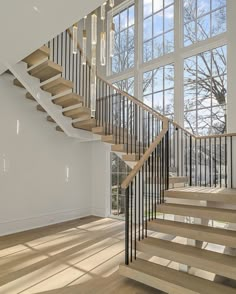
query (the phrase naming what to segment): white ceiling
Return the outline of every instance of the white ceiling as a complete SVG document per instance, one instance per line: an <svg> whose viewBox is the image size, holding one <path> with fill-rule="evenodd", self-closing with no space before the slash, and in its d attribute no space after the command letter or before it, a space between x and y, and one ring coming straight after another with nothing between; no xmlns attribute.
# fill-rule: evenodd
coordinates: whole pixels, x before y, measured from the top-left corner
<svg viewBox="0 0 236 294"><path fill-rule="evenodd" d="M102 4L105 0L92 0L88 1L84 0L1 0L0 19L0 74L8 68L8 64L14 64L22 59L58 34L66 29Z"/></svg>

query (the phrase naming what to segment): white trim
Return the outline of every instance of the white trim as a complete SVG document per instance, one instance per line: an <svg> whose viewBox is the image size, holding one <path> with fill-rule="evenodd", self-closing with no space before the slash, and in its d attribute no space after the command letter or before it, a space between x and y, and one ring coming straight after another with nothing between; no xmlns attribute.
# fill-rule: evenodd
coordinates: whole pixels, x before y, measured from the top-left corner
<svg viewBox="0 0 236 294"><path fill-rule="evenodd" d="M55 211L51 213L34 216L27 218L22 218L9 221L5 221L0 223L0 236L6 235L19 232L37 228L46 226L63 222L91 215L91 209L89 206L88 208L68 210L62 211Z"/></svg>

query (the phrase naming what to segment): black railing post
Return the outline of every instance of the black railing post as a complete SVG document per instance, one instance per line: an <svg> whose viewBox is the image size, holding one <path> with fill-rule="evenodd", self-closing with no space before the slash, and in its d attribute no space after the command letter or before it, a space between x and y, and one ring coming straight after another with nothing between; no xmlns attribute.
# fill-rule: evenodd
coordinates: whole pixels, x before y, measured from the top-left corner
<svg viewBox="0 0 236 294"><path fill-rule="evenodd" d="M127 187L125 195L126 195L125 204L126 202L125 209L125 264L128 265L129 263L129 187Z"/></svg>
<svg viewBox="0 0 236 294"><path fill-rule="evenodd" d="M190 136L190 164L189 162L190 166L190 182L189 183L191 187L192 185L192 136Z"/></svg>

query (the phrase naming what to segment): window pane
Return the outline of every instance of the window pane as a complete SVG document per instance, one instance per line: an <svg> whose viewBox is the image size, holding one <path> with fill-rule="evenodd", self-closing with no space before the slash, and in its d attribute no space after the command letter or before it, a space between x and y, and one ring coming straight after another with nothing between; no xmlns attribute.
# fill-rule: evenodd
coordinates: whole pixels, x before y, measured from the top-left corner
<svg viewBox="0 0 236 294"><path fill-rule="evenodd" d="M210 12L210 8L211 2L210 0L197 0L197 15L198 17L206 14Z"/></svg>
<svg viewBox="0 0 236 294"><path fill-rule="evenodd" d="M174 109L174 65L170 64L153 70L148 72L144 73L143 78L143 90L144 94L150 94L144 96L144 102L150 106L152 102L153 108L159 112L163 114L172 116Z"/></svg>
<svg viewBox="0 0 236 294"><path fill-rule="evenodd" d="M146 62L152 60L153 57L152 52L152 40L151 40L149 41L148 41L144 43L144 46L143 51L144 49L143 56L144 62Z"/></svg>
<svg viewBox="0 0 236 294"><path fill-rule="evenodd" d="M165 22L165 31L170 30L174 28L174 7L173 5L169 7L164 10Z"/></svg>
<svg viewBox="0 0 236 294"><path fill-rule="evenodd" d="M152 36L152 17L150 17L144 20L143 37L144 41L150 39Z"/></svg>
<svg viewBox="0 0 236 294"><path fill-rule="evenodd" d="M174 9L173 0L153 0L153 11L151 11L151 8L149 9L150 15L146 13L148 1L144 1L144 9L143 32L143 61L145 62L157 58L174 51ZM146 42L152 38L152 44Z"/></svg>
<svg viewBox="0 0 236 294"><path fill-rule="evenodd" d="M167 33L164 36L164 50L165 54L170 53L174 51L174 32L172 31Z"/></svg>
<svg viewBox="0 0 236 294"><path fill-rule="evenodd" d="M121 12L120 15L120 30L127 28L128 21L127 10L125 10Z"/></svg>
<svg viewBox="0 0 236 294"><path fill-rule="evenodd" d="M153 41L153 58L157 58L163 55L163 35L162 35L158 37L156 37Z"/></svg>
<svg viewBox="0 0 236 294"><path fill-rule="evenodd" d="M134 17L134 6L131 6L129 9L129 26L135 25L134 24L134 20L135 22Z"/></svg>
<svg viewBox="0 0 236 294"><path fill-rule="evenodd" d="M226 31L226 8L221 8L223 9L217 10L218 11L212 13L212 25L211 29L212 33L212 36L215 36L222 33Z"/></svg>
<svg viewBox="0 0 236 294"><path fill-rule="evenodd" d="M224 111L226 103L227 87L227 78L226 74L227 69L226 58L226 45L209 51L203 52L190 58L185 59L184 66L185 71L184 72L185 79L184 80L185 85L184 86L185 111L193 110L196 111L196 119L197 123L194 131L196 134L203 135L213 134L225 130L225 111ZM186 112L186 123L189 116L188 112Z"/></svg>
<svg viewBox="0 0 236 294"><path fill-rule="evenodd" d="M188 46L196 42L208 39L208 38L213 37L226 31L226 0L219 1L215 0L184 0L184 46Z"/></svg>
<svg viewBox="0 0 236 294"><path fill-rule="evenodd" d="M152 14L152 0L143 0L143 10L144 18ZM156 1L158 0L153 0Z"/></svg>
<svg viewBox="0 0 236 294"><path fill-rule="evenodd" d="M134 5L131 6L117 14L113 18L115 25L115 55L112 59L111 65L111 69L112 73L118 73L134 66L134 9Z"/></svg>

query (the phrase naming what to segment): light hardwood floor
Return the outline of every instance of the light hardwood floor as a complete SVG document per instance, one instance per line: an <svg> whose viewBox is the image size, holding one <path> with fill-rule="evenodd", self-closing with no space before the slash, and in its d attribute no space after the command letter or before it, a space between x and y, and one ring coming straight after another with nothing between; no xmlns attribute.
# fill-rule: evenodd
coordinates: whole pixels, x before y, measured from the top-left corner
<svg viewBox="0 0 236 294"><path fill-rule="evenodd" d="M112 219L103 219L95 217L89 217L83 219L20 233L0 238L0 294L16 294L20 293L25 294L73 294L94 293L98 294L115 293L129 294L160 293L160 292L133 281L120 277L117 271L119 264L124 261L124 222Z"/></svg>

